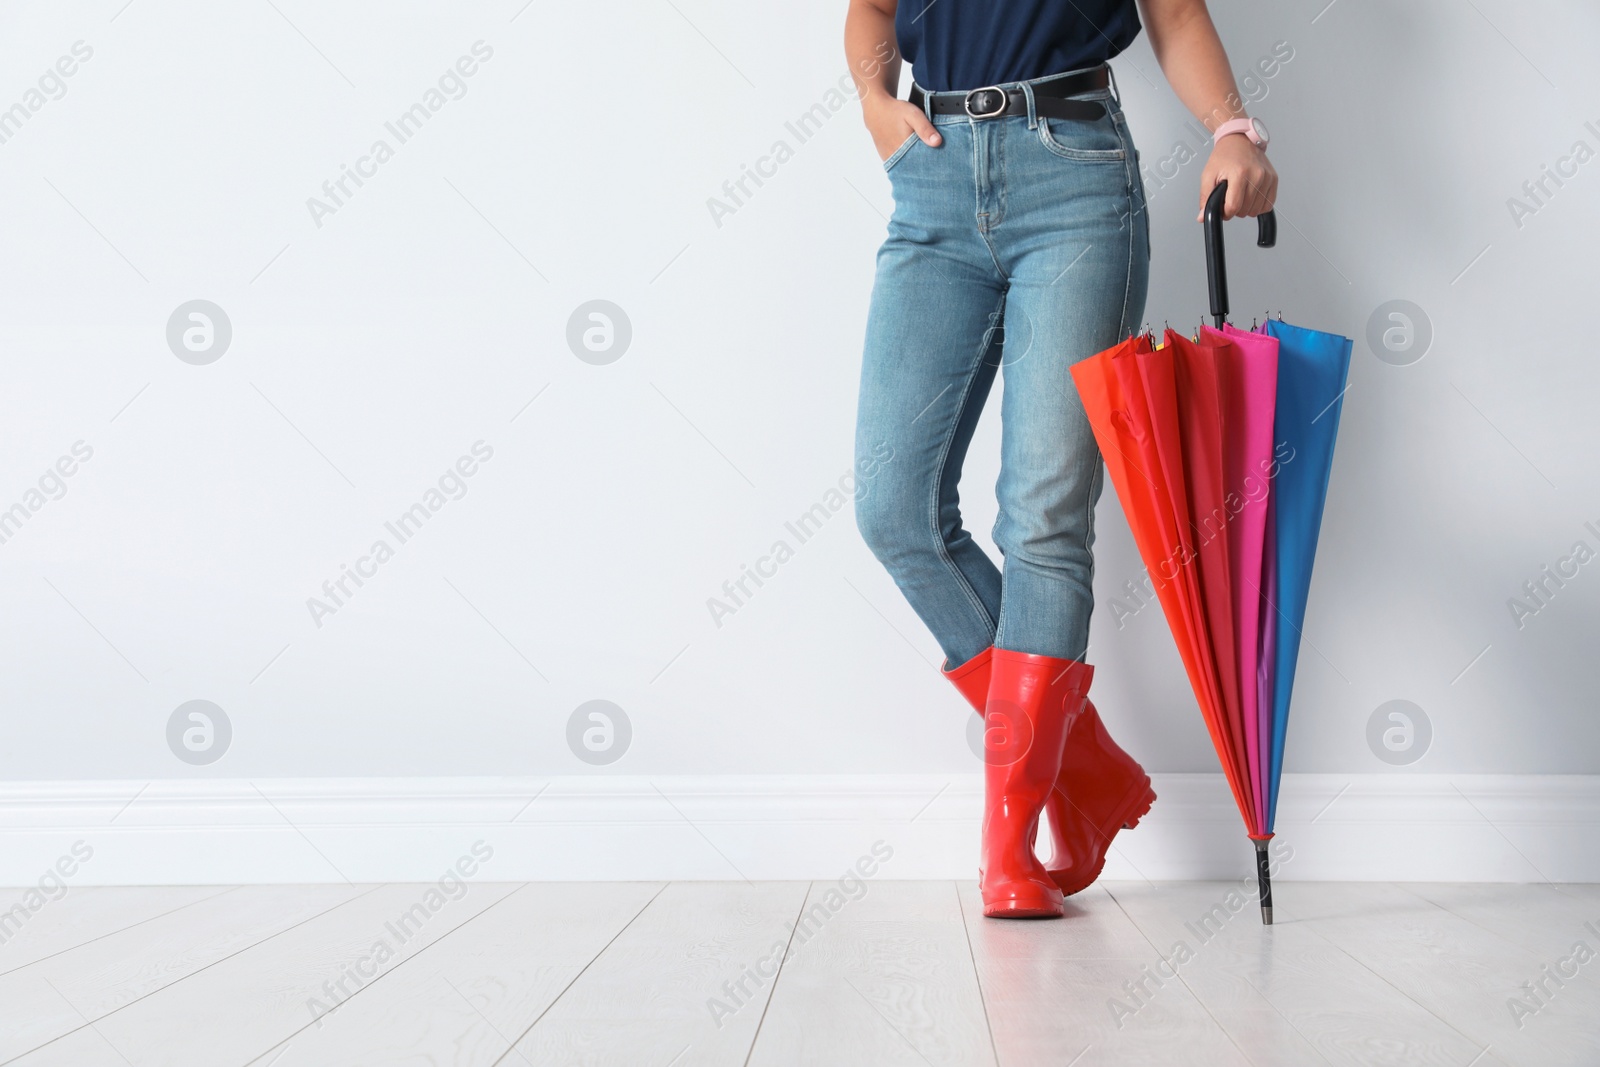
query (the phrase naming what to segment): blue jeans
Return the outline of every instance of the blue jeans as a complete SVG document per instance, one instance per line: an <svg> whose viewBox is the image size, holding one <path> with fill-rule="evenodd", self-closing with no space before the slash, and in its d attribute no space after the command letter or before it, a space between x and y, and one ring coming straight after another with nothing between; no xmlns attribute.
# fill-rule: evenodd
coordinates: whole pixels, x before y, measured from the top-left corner
<svg viewBox="0 0 1600 1067"><path fill-rule="evenodd" d="M1068 367L1112 345L1139 328L1148 286L1149 237L1137 157L1119 104L1102 89L1077 98L1104 102L1106 114L1098 120L1061 120L1036 115L976 119L963 115L934 115L943 143L933 148L911 136L885 163L896 205L877 262L864 352L856 438L858 485L855 510L860 533L943 648L948 666L960 665L989 646L1068 659L1084 657L1092 608L1094 509L1102 488L1103 464ZM962 526L958 485L975 425L997 373L1004 373L999 514L992 536L1004 559L1002 571Z"/></svg>

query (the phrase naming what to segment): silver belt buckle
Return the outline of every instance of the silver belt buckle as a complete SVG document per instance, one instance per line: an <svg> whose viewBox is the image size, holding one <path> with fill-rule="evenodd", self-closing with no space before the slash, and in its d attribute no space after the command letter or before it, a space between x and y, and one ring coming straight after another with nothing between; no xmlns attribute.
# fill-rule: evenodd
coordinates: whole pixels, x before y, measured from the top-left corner
<svg viewBox="0 0 1600 1067"><path fill-rule="evenodd" d="M964 97L963 106L967 115L972 118L985 118L998 116L1004 112L1010 103L1007 93L998 86L987 86L968 91ZM998 94L999 106L994 110L979 112L973 110L973 99L976 94L991 92Z"/></svg>

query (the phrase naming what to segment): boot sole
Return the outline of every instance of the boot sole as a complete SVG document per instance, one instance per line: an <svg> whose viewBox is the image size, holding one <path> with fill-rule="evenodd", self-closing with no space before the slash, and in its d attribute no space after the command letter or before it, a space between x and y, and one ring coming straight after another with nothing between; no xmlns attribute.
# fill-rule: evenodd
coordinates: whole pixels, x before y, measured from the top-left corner
<svg viewBox="0 0 1600 1067"><path fill-rule="evenodd" d="M1122 803L1105 822L1111 827L1109 833L1102 829L1105 839L1093 866L1086 878L1078 873L1078 868L1048 872L1065 897L1081 892L1096 881L1103 870L1112 840L1121 829L1134 829L1150 809L1157 798L1147 775L1129 791Z"/></svg>
<svg viewBox="0 0 1600 1067"><path fill-rule="evenodd" d="M997 900L984 900L984 917L1010 919L1058 918L1063 915L1063 905L1056 895L1042 890L1032 891L1025 890L1012 896Z"/></svg>
<svg viewBox="0 0 1600 1067"><path fill-rule="evenodd" d="M1062 918L1061 893L1050 883L1023 880L998 885L989 893L982 893L982 885L978 889L984 899L984 918Z"/></svg>
<svg viewBox="0 0 1600 1067"><path fill-rule="evenodd" d="M1039 919L1062 918L1063 910L1060 906L1053 908L1033 908L1008 903L986 906L984 910L985 917L1000 919Z"/></svg>

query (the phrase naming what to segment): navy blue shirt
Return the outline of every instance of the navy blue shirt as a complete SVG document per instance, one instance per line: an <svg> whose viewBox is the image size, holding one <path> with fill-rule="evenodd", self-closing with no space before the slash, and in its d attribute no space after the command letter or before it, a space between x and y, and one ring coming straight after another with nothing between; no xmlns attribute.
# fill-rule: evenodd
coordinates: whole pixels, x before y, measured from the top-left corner
<svg viewBox="0 0 1600 1067"><path fill-rule="evenodd" d="M1027 80L1099 64L1124 50L1136 37L1141 27L1134 0L899 0L895 21L897 41L903 58L912 64L916 83L930 91L968 90L1008 82Z"/></svg>

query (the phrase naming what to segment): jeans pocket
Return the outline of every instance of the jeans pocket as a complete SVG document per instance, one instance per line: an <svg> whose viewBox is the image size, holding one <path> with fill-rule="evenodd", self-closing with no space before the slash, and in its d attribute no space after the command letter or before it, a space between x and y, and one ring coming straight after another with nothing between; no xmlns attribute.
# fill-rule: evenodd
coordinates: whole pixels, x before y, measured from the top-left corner
<svg viewBox="0 0 1600 1067"><path fill-rule="evenodd" d="M885 173L894 167L920 139L916 133L912 133L896 150L892 155L883 161L882 165Z"/></svg>
<svg viewBox="0 0 1600 1067"><path fill-rule="evenodd" d="M1045 148L1056 155L1069 160L1091 162L1124 162L1127 157L1127 148L1117 125L1108 111L1102 118L1089 121L1043 117L1038 118L1039 139Z"/></svg>

